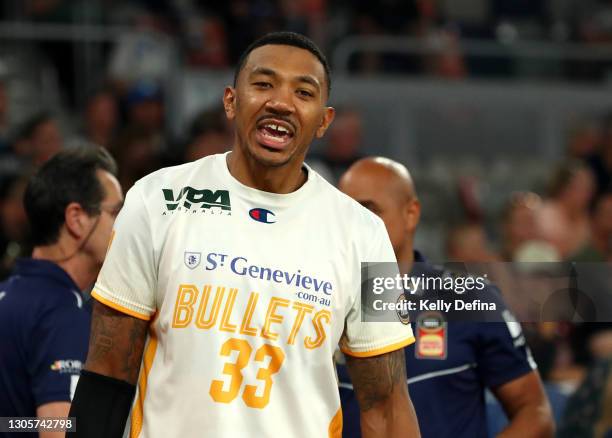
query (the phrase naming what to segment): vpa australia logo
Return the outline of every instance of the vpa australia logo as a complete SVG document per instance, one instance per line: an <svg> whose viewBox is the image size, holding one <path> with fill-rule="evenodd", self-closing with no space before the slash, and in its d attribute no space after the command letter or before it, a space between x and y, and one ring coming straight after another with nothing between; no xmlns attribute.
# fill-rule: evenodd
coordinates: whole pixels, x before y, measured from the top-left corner
<svg viewBox="0 0 612 438"><path fill-rule="evenodd" d="M231 215L231 207L229 191L224 190L197 189L190 186L187 186L179 190L169 189L162 189L163 195L166 202L166 210L162 213L165 215L169 213L180 212L203 213L218 213Z"/></svg>

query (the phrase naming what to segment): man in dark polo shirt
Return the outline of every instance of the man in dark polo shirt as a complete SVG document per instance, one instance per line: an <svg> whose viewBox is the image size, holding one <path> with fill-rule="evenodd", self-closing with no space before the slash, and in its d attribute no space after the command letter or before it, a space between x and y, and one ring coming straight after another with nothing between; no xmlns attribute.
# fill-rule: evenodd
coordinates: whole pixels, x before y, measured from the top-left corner
<svg viewBox="0 0 612 438"><path fill-rule="evenodd" d="M122 191L116 178L116 164L105 149L71 149L60 153L45 164L29 181L24 197L24 204L31 226L34 248L31 258L19 260L10 277L0 285L0 417L64 417L68 415L71 400L87 351L91 316L84 303L82 292L93 284L101 267L111 235L114 220L123 203ZM54 436L48 432L16 433L0 431L0 437Z"/></svg>
<svg viewBox="0 0 612 438"><path fill-rule="evenodd" d="M502 322L448 321L448 314L437 313L436 317L422 312L411 317L417 342L404 349L406 357L407 381L423 438L487 438L485 402L485 389L490 389L502 405L510 421L499 437L552 437L554 428L548 401L544 393L540 379L520 327L505 307L498 290L488 283L477 295L485 302L496 302L500 317L495 319ZM420 217L420 206L410 174L403 165L385 158L366 158L355 163L342 177L339 184L341 190L381 217L384 221L399 264L404 271L417 278L444 278L452 274L428 262L413 246L414 236ZM344 420L343 437L356 438L360 436L359 423L356 419L357 403L346 368L339 364L338 373Z"/></svg>

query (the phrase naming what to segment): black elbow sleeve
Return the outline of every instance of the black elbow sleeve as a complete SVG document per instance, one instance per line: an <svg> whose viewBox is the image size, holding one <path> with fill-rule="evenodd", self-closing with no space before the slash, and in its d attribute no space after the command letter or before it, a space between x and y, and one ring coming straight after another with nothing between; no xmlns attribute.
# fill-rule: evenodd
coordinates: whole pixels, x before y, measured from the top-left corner
<svg viewBox="0 0 612 438"><path fill-rule="evenodd" d="M135 394L136 387L124 381L89 371L83 370L80 377L71 406L69 416L75 418L76 431L67 433L66 438L122 438L126 423Z"/></svg>

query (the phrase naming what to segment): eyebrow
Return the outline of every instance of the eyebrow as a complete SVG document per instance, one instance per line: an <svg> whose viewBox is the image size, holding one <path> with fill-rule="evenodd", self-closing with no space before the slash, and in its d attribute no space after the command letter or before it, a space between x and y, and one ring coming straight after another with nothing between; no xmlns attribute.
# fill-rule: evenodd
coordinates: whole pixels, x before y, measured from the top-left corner
<svg viewBox="0 0 612 438"><path fill-rule="evenodd" d="M307 83L313 86L319 91L322 89L318 80L310 75L300 75L295 78L298 82ZM256 67L251 71L250 76L259 75L257 74L274 77L278 77L277 72L269 68L265 67Z"/></svg>

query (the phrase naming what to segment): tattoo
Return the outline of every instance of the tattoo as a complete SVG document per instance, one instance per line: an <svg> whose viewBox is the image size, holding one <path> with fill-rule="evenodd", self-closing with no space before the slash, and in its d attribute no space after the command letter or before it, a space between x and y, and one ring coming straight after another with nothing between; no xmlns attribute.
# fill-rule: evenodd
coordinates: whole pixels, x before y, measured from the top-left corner
<svg viewBox="0 0 612 438"><path fill-rule="evenodd" d="M406 385L406 373L404 352L403 348L395 351L377 356L365 358L357 358L346 355L346 363L360 407L361 411L366 411L372 408L379 402L386 400L391 394L397 385Z"/></svg>
<svg viewBox="0 0 612 438"><path fill-rule="evenodd" d="M149 322L135 318L115 310L94 300L91 330L86 368L93 371L135 384L138 377Z"/></svg>

